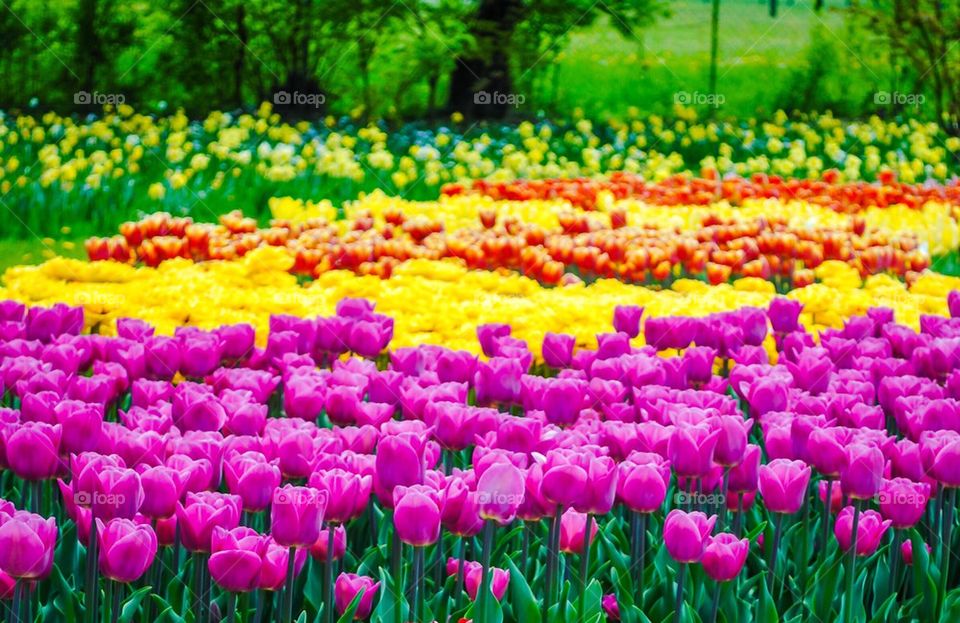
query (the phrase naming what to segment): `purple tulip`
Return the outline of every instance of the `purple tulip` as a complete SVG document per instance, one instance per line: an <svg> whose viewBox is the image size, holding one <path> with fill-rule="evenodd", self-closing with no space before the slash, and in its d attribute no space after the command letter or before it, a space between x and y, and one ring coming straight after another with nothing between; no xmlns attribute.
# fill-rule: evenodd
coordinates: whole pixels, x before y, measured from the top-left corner
<svg viewBox="0 0 960 623"><path fill-rule="evenodd" d="M640 323L644 308L637 306L629 306L619 305L614 308L613 325L617 332L627 334L631 339L637 337L640 332Z"/></svg>
<svg viewBox="0 0 960 623"><path fill-rule="evenodd" d="M115 518L104 524L100 519L96 520L98 538L100 546L99 555L99 568L103 576L121 583L129 583L138 580L153 563L158 547L157 535L149 525L139 524L129 519Z"/></svg>
<svg viewBox="0 0 960 623"><path fill-rule="evenodd" d="M856 555L860 557L870 556L876 551L884 535L892 522L888 520L883 520L879 512L872 510L866 510L861 513L858 520L856 540ZM841 510L837 516L834 526L834 534L842 551L846 551L850 549L853 538L853 531L854 509L851 505Z"/></svg>
<svg viewBox="0 0 960 623"><path fill-rule="evenodd" d="M354 620L364 620L371 614L374 600L380 586L380 582L376 582L371 578L348 573L341 573L336 580L334 590L335 606L338 614L342 616L360 593L361 596L354 614Z"/></svg>
<svg viewBox="0 0 960 623"><path fill-rule="evenodd" d="M882 451L878 448L861 444L854 444L847 447L847 464L841 471L841 486L844 493L855 499L866 499L876 496L880 491L883 479L885 460Z"/></svg>
<svg viewBox="0 0 960 623"><path fill-rule="evenodd" d="M800 461L792 461L788 459L777 459L759 468L759 489L768 510L772 512L790 514L795 513L800 509L804 502L811 473L811 469Z"/></svg>
<svg viewBox="0 0 960 623"><path fill-rule="evenodd" d="M241 501L238 496L207 492L198 494L186 493L186 504L178 504L176 513L177 523L180 529L183 545L189 552L210 552L212 545L212 534L217 527L229 530L238 527L241 511Z"/></svg>
<svg viewBox="0 0 960 623"><path fill-rule="evenodd" d="M16 511L11 515L0 511L0 569L12 577L19 579L34 580L46 578L52 570L54 554L58 530L55 518L44 518L38 515L24 511Z"/></svg>
<svg viewBox="0 0 960 623"><path fill-rule="evenodd" d="M556 368L565 368L569 366L571 362L575 345L576 338L572 335L547 332L544 336L542 344L542 355L545 363L549 366Z"/></svg>
<svg viewBox="0 0 960 623"><path fill-rule="evenodd" d="M271 509L271 535L278 544L287 547L309 547L318 540L325 511L328 503L329 495L326 491L321 491L308 487L288 485L275 489Z"/></svg>
<svg viewBox="0 0 960 623"><path fill-rule="evenodd" d="M749 539L740 539L731 533L722 533L707 538L701 562L706 573L713 580L719 582L726 582L735 578L743 568L749 551Z"/></svg>
<svg viewBox="0 0 960 623"><path fill-rule="evenodd" d="M211 539L211 555L208 561L208 566L212 579L220 586L227 591L238 593L249 592L258 589L262 569L264 565L262 556L267 545L263 537L250 528L240 527L228 530L218 526L214 528Z"/></svg>
<svg viewBox="0 0 960 623"><path fill-rule="evenodd" d="M439 494L435 490L423 485L414 485L410 487L397 487L394 491L394 524L397 536L405 543L418 547L422 547L436 542L440 534L440 511Z"/></svg>
<svg viewBox="0 0 960 623"><path fill-rule="evenodd" d="M681 563L691 563L700 561L703 556L707 540L716 521L716 516L709 517L701 512L694 512L688 513L679 509L674 509L668 514L664 523L663 534L663 540L668 552L673 559Z"/></svg>

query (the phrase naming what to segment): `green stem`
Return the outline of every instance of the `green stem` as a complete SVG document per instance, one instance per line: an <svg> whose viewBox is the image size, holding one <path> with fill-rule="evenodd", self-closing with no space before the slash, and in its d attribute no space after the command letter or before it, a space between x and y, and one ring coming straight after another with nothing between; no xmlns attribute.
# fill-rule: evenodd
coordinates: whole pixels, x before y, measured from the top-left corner
<svg viewBox="0 0 960 623"><path fill-rule="evenodd" d="M860 507L859 500L853 500L854 513L851 536L851 540L848 564L848 574L846 580L843 622L847 623L852 622L853 600L853 596L855 580L857 539L860 515Z"/></svg>
<svg viewBox="0 0 960 623"><path fill-rule="evenodd" d="M333 559L335 532L335 526L329 523L328 531L327 555L324 564L324 579L325 593L324 597L325 605L325 618L328 623L334 622L334 586L332 569L333 567Z"/></svg>
<svg viewBox="0 0 960 623"><path fill-rule="evenodd" d="M488 597L491 591L490 586L490 562L493 545L493 534L494 526L493 522L488 520L484 525L483 530L482 573L480 592L477 599L477 603L479 612L479 617L474 618L478 621L483 622L487 621L486 610L488 606Z"/></svg>
<svg viewBox="0 0 960 623"><path fill-rule="evenodd" d="M586 516L584 538L584 548L581 555L580 566L580 586L581 590L579 598L579 611L581 623L585 623L586 619L585 607L586 603L587 576L589 568L589 562L591 547L591 533L593 517L589 512Z"/></svg>
<svg viewBox="0 0 960 623"><path fill-rule="evenodd" d="M942 562L941 579L940 577L941 588L939 595L942 609L948 589L950 571L952 530L954 521L953 518L953 511L956 501L956 488L947 488L942 494L948 499L944 499L943 518Z"/></svg>
<svg viewBox="0 0 960 623"><path fill-rule="evenodd" d="M235 593L229 592L226 594L227 606L226 623L235 623L236 619L236 607L237 597Z"/></svg>
<svg viewBox="0 0 960 623"><path fill-rule="evenodd" d="M679 570L677 578L676 599L674 622L679 623L682 617L684 580L687 566L685 563L679 563Z"/></svg>

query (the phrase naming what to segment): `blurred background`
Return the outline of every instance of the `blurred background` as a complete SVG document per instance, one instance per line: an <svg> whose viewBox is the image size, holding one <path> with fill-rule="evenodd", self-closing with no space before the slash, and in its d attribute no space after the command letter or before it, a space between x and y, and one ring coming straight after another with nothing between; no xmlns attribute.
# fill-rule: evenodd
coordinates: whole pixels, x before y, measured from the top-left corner
<svg viewBox="0 0 960 623"><path fill-rule="evenodd" d="M625 117L632 111L663 114L681 103L721 117L765 117L776 111L830 111L843 117L904 115L941 120L957 114L960 95L960 3L938 0L849 2L845 0L209 0L0 0L0 108L9 111L93 112L122 101L141 112L160 114L182 108L190 117L199 118L214 110L253 110L262 101L274 102L286 116L350 115L362 119L417 120L460 112L470 119L582 114L591 118Z"/></svg>

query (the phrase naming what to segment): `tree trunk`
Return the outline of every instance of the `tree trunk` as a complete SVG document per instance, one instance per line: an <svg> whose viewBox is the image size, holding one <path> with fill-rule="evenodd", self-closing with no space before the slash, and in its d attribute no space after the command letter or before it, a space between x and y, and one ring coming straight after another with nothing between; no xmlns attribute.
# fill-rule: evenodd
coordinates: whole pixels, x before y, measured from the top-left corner
<svg viewBox="0 0 960 623"><path fill-rule="evenodd" d="M711 35L711 50L710 63L709 86L708 92L712 95L716 95L717 89L718 42L720 7L720 0L712 0Z"/></svg>
<svg viewBox="0 0 960 623"><path fill-rule="evenodd" d="M456 58L456 66L451 78L448 108L450 112L460 112L469 117L491 119L504 118L512 106L505 100L509 96L515 95L508 54L510 43L515 27L522 17L521 13L523 9L521 0L482 0L470 32L477 43L477 49L471 54Z"/></svg>
<svg viewBox="0 0 960 623"><path fill-rule="evenodd" d="M235 104L238 108L242 108L244 103L243 94L243 82L244 76L245 54L247 46L247 33L245 19L245 8L243 3L239 3L236 9L236 34L239 42L234 67L234 94Z"/></svg>

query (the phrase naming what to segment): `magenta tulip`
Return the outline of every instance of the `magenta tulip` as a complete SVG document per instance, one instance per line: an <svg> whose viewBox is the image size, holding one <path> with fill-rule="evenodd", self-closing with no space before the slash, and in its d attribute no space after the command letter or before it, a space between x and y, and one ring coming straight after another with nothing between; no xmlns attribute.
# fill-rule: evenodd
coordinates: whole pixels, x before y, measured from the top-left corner
<svg viewBox="0 0 960 623"><path fill-rule="evenodd" d="M349 573L341 573L336 580L334 590L334 599L337 612L342 616L346 611L350 604L355 600L357 595L362 593L353 617L356 620L364 620L371 614L374 600L380 586L380 582L376 582L371 578Z"/></svg>
<svg viewBox="0 0 960 623"><path fill-rule="evenodd" d="M316 560L321 562L326 561L328 557L329 541L329 531L334 529L333 550L333 555L332 560L340 560L346 552L347 542L347 533L345 528L341 525L331 527L321 528L320 534L317 540L310 548L310 555Z"/></svg>
<svg viewBox="0 0 960 623"><path fill-rule="evenodd" d="M795 513L802 507L811 475L811 469L801 461L792 461L788 459L777 459L759 468L759 489L768 510L778 513Z"/></svg>
<svg viewBox="0 0 960 623"><path fill-rule="evenodd" d="M183 544L186 549L193 552L211 552L212 533L218 527L228 530L238 527L242 502L238 496L206 492L204 493L187 493L186 504L178 504L176 513L177 523L180 529Z"/></svg>
<svg viewBox="0 0 960 623"><path fill-rule="evenodd" d="M495 521L502 526L509 524L515 517L524 497L524 474L512 464L507 462L499 462L486 469L480 477L477 483L477 501L480 516L484 519Z"/></svg>
<svg viewBox="0 0 960 623"><path fill-rule="evenodd" d="M560 551L568 553L582 554L586 545L586 528L588 515L569 508L561 517L559 529ZM591 526L589 542L592 543L598 531L597 521L593 517L589 517Z"/></svg>
<svg viewBox="0 0 960 623"><path fill-rule="evenodd" d="M282 477L277 461L268 462L265 456L261 453L252 451L241 454L237 453L226 458L223 465L225 478L228 490L242 500L243 510L250 512L258 512L266 509L270 504L274 491L280 484Z"/></svg>
<svg viewBox="0 0 960 623"><path fill-rule="evenodd" d="M422 547L436 542L440 534L440 508L438 492L426 486L420 485L416 485L409 487L398 487L394 492L394 523L397 535L404 542L417 547Z"/></svg>
<svg viewBox="0 0 960 623"><path fill-rule="evenodd" d="M879 493L882 484L885 461L883 453L879 448L858 444L853 444L847 448L847 464L841 471L841 486L844 493L855 499L867 499L875 496Z"/></svg>
<svg viewBox="0 0 960 623"><path fill-rule="evenodd" d="M680 563L691 563L700 561L704 553L707 538L710 534L716 521L716 516L709 517L701 512L694 512L688 513L679 509L674 509L668 515L664 523L663 540L668 552L674 560Z"/></svg>
<svg viewBox="0 0 960 623"><path fill-rule="evenodd" d="M482 565L472 561L465 564L464 584L468 595L470 599L476 601L482 581L483 571ZM489 570L490 572L490 589L496 600L500 601L504 596L509 585L510 578L509 571L491 566Z"/></svg>
<svg viewBox="0 0 960 623"><path fill-rule="evenodd" d="M106 577L119 582L128 583L138 580L146 571L154 561L158 545L157 536L149 525L139 524L129 519L115 518L104 524L100 519L96 520L98 538L100 543L99 558L99 570Z"/></svg>
<svg viewBox="0 0 960 623"><path fill-rule="evenodd" d="M24 511L17 511L10 515L0 512L0 569L16 579L36 580L47 577L52 569L54 552L58 532L56 520Z"/></svg>
<svg viewBox="0 0 960 623"><path fill-rule="evenodd" d="M153 519L166 518L175 514L177 503L183 494L183 482L179 471L161 465L153 467L144 467L140 473L140 480L143 490L143 501L139 510L142 514Z"/></svg>
<svg viewBox="0 0 960 623"><path fill-rule="evenodd" d="M883 517L890 520L894 528L901 529L913 527L920 521L927 507L927 503L930 497L930 485L926 483L917 483L905 478L894 478L889 480L884 480L879 496L880 511Z"/></svg>
<svg viewBox="0 0 960 623"><path fill-rule="evenodd" d="M856 542L856 554L860 557L870 556L876 551L886 531L891 524L891 520L883 520L880 514L873 510L867 510L860 513L857 529ZM842 551L849 551L853 535L854 508L850 505L841 510L836 519L834 527L834 533Z"/></svg>
<svg viewBox="0 0 960 623"><path fill-rule="evenodd" d="M741 571L745 563L749 550L749 539L740 539L731 533L722 533L707 538L701 562L707 575L717 582L725 582L734 579Z"/></svg>
<svg viewBox="0 0 960 623"><path fill-rule="evenodd" d="M271 534L275 541L282 546L303 548L311 546L318 540L329 497L328 492L306 487L294 486L289 484L274 491L271 513Z"/></svg>

